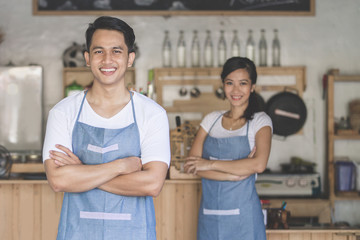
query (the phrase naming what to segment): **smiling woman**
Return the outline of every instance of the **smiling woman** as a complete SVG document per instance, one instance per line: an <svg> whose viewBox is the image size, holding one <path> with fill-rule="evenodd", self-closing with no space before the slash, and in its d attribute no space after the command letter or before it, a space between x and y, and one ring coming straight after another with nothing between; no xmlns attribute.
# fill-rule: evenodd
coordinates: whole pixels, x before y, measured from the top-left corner
<svg viewBox="0 0 360 240"><path fill-rule="evenodd" d="M226 98L230 104L230 110L216 111L206 115L201 124L184 167L185 171L202 177L202 198L199 213L198 235L197 239L204 240L242 239L253 240L266 240L265 227L260 202L255 189L255 175L264 171L266 167L270 153L272 124L270 118L263 112L258 112L255 91L257 76L256 68L253 62L246 58L234 57L227 60L224 65L221 77Z"/></svg>

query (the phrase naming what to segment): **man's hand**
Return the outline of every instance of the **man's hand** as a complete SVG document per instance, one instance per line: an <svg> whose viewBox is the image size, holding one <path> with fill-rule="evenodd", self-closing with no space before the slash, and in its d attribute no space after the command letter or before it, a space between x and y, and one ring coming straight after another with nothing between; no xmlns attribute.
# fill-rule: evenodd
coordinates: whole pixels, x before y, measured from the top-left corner
<svg viewBox="0 0 360 240"><path fill-rule="evenodd" d="M57 148L63 152L51 150L50 153L50 158L54 160L55 164L59 167L72 164L82 164L81 160L69 149L61 145L57 144L56 147Z"/></svg>
<svg viewBox="0 0 360 240"><path fill-rule="evenodd" d="M60 167L67 165L70 165L83 164L81 160L69 149L61 145L55 145L57 146L55 147L64 152L57 151L53 151L55 150L50 151L50 156L54 161L57 166ZM119 162L119 174L126 174L139 171L142 169L141 159L137 157L130 157L114 160Z"/></svg>

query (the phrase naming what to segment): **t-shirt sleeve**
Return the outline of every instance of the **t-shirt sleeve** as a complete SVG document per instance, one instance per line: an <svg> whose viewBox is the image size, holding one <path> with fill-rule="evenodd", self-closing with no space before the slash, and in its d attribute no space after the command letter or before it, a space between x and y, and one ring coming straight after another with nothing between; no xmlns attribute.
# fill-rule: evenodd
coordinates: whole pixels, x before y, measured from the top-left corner
<svg viewBox="0 0 360 240"><path fill-rule="evenodd" d="M268 126L272 129L273 129L272 122L271 118L264 112L258 112L254 117L253 122L254 132L255 134L262 128L266 126Z"/></svg>
<svg viewBox="0 0 360 240"><path fill-rule="evenodd" d="M170 150L169 125L167 116L165 110L157 113L147 120L146 125L146 130L145 135L141 144L141 156L142 164L145 164L149 162L158 161L165 162L169 167L171 155Z"/></svg>
<svg viewBox="0 0 360 240"><path fill-rule="evenodd" d="M50 158L49 153L50 150L54 150L61 151L55 147L55 144L60 144L72 150L71 135L68 124L68 119L64 113L53 108L49 113L48 119L47 121L46 132L43 147L43 154L42 156L44 161Z"/></svg>
<svg viewBox="0 0 360 240"><path fill-rule="evenodd" d="M201 127L208 133L211 127L215 121L217 117L218 117L223 113L219 112L214 112L207 114L203 119L200 124Z"/></svg>

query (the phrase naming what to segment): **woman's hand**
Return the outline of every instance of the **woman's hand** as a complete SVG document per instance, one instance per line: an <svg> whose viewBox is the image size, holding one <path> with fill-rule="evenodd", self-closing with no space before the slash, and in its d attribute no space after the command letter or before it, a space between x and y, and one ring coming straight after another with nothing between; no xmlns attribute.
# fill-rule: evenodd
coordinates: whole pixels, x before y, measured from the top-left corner
<svg viewBox="0 0 360 240"><path fill-rule="evenodd" d="M211 170L212 161L204 159L200 157L195 156L191 156L191 157L186 158L186 162L184 165L184 169L186 173L191 173L195 174L199 171L206 171Z"/></svg>
<svg viewBox="0 0 360 240"><path fill-rule="evenodd" d="M50 156L53 161L54 159L55 164L59 167L72 164L82 164L81 160L69 149L61 145L58 144L54 146L62 151L64 151L63 152L51 150L50 152Z"/></svg>

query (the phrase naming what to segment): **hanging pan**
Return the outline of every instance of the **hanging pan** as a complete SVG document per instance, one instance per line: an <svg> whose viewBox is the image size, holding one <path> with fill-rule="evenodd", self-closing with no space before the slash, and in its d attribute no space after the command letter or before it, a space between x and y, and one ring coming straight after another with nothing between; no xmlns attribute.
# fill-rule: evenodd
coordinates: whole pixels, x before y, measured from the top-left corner
<svg viewBox="0 0 360 240"><path fill-rule="evenodd" d="M305 122L307 115L307 110L305 104L300 96L289 91L285 88L284 92L278 93L271 97L266 104L266 112L272 120L273 126L273 133L280 136L286 137L295 133L299 131L303 126Z"/></svg>

